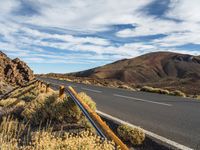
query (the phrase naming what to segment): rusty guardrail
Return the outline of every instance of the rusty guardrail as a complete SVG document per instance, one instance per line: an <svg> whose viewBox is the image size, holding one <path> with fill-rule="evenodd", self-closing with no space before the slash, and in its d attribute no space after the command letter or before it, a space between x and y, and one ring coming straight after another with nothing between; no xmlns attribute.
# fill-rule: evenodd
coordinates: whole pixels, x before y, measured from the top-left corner
<svg viewBox="0 0 200 150"><path fill-rule="evenodd" d="M69 86L67 89L67 91L71 97L74 101L74 102L78 104L78 106L86 112L85 114L88 119L89 116L92 120L91 124L93 121L95 124L95 130L97 127L97 129L99 133L99 129L103 134L103 136L109 138L115 142L122 150L128 150L128 148L115 134L101 118L98 114L94 111L79 97L77 93L73 88ZM90 119L89 120L90 122Z"/></svg>

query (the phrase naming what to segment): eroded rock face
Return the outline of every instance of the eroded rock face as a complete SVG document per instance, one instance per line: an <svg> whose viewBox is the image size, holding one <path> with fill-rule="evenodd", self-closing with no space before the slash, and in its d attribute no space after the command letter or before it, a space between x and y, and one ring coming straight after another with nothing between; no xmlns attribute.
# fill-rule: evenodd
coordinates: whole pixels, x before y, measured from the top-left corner
<svg viewBox="0 0 200 150"><path fill-rule="evenodd" d="M33 71L30 69L26 63L22 61L18 58L12 60L8 57L2 52L0 50L0 80L5 83L13 85L23 85L25 83L30 81L34 79Z"/></svg>

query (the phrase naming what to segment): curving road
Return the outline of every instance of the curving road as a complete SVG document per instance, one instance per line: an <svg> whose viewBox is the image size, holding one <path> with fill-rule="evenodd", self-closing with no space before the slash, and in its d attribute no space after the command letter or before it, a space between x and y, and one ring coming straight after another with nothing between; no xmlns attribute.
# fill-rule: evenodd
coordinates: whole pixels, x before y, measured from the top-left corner
<svg viewBox="0 0 200 150"><path fill-rule="evenodd" d="M122 89L109 88L105 87L97 87L97 86L81 84L58 80L54 79L44 78L39 78L39 79L52 84L57 89L59 85L70 86L74 87L78 91L83 91L93 98L93 99L97 104L97 108L101 111L128 122L141 127L147 130L162 136L191 148L196 149L200 149L200 101L193 99L170 96L151 93L141 92L135 92Z"/></svg>

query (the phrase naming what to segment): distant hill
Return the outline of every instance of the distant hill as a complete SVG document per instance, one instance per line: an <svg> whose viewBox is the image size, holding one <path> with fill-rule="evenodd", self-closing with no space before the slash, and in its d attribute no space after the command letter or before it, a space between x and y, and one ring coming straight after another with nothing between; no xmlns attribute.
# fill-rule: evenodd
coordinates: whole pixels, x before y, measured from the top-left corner
<svg viewBox="0 0 200 150"><path fill-rule="evenodd" d="M91 69L79 72L68 74L73 76L80 77L86 77L102 79L116 79L128 83L134 83L140 85L148 85L152 86L173 89L180 89L187 92L191 93L200 92L200 77L200 56L195 56L186 54L182 54L169 52L154 52L150 53L134 58L130 59L126 59L120 60L110 64L104 66Z"/></svg>
<svg viewBox="0 0 200 150"><path fill-rule="evenodd" d="M12 88L12 86L21 85L27 82L28 82L34 78L33 71L29 68L27 64L19 59L20 58L13 59L13 60L8 57L4 53L0 51L0 94L7 90L7 88Z"/></svg>
<svg viewBox="0 0 200 150"><path fill-rule="evenodd" d="M149 82L155 82L165 78L175 78L179 79L186 78L200 79L200 58L199 56L195 56L168 52L157 52L153 53L149 53L135 58L129 59L120 60L110 64L92 69L71 74L72 75L79 77L90 77L108 79L117 79L126 82L142 83Z"/></svg>

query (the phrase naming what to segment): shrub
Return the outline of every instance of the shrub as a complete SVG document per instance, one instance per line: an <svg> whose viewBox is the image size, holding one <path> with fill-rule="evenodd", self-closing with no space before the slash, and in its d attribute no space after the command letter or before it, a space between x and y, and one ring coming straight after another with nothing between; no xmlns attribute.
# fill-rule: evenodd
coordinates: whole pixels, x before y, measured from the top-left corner
<svg viewBox="0 0 200 150"><path fill-rule="evenodd" d="M90 98L92 97L89 97L86 93L82 92L78 93L78 95L81 99L82 98L83 101L94 111L96 111L96 103Z"/></svg>
<svg viewBox="0 0 200 150"><path fill-rule="evenodd" d="M134 128L126 125L122 125L118 127L117 130L118 133L123 140L131 142L133 144L138 145L143 143L141 142L143 142L145 138L145 134L143 130L140 128Z"/></svg>
<svg viewBox="0 0 200 150"><path fill-rule="evenodd" d="M176 90L172 92L171 92L170 96L171 95L177 96L186 97L186 94L178 90Z"/></svg>
<svg viewBox="0 0 200 150"><path fill-rule="evenodd" d="M178 90L177 90L170 92L167 90L158 88L148 87L150 86L145 86L141 88L140 91L150 92L155 93L163 94L177 96L186 97L186 94Z"/></svg>
<svg viewBox="0 0 200 150"><path fill-rule="evenodd" d="M148 87L150 86L145 86L141 88L140 91L150 92L154 93L167 94L167 96L170 92L167 90L158 88Z"/></svg>

